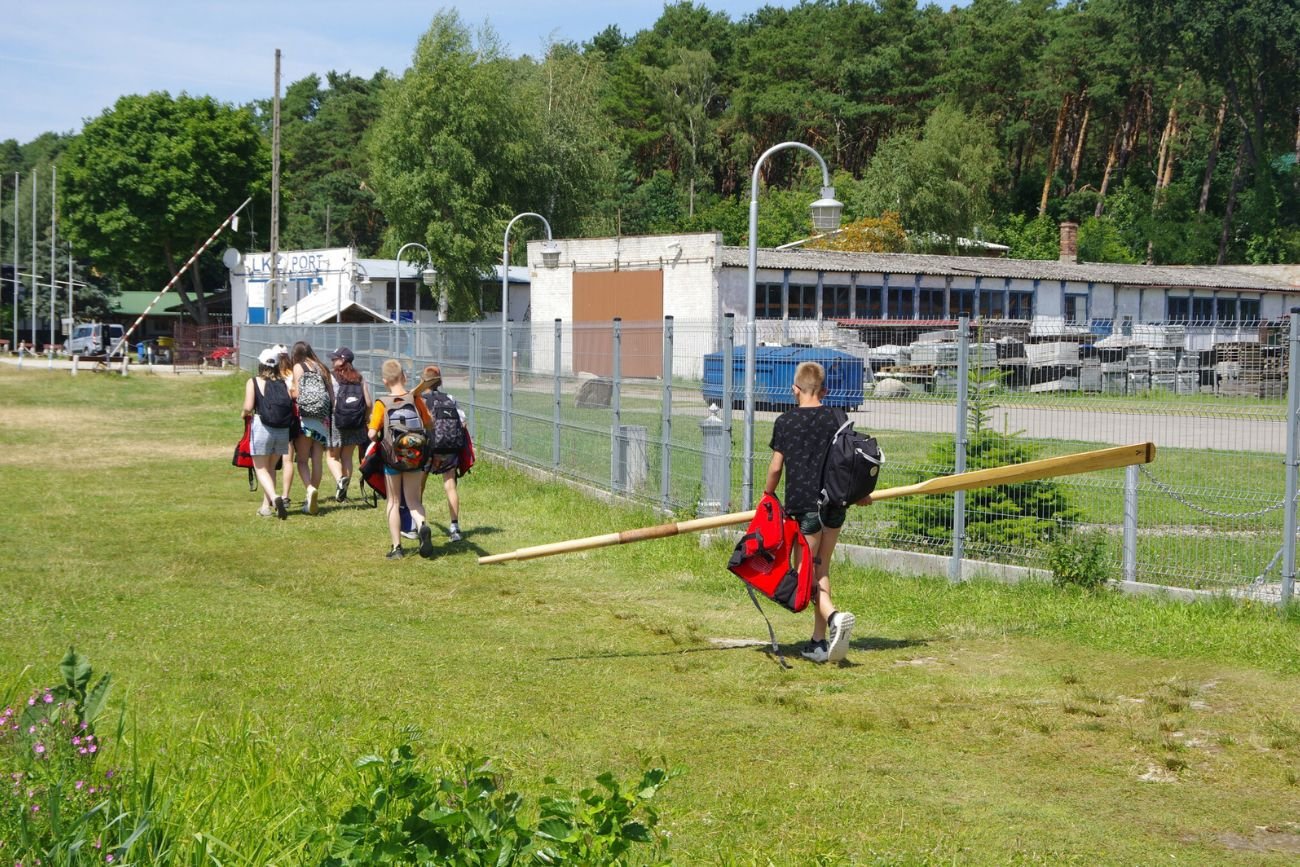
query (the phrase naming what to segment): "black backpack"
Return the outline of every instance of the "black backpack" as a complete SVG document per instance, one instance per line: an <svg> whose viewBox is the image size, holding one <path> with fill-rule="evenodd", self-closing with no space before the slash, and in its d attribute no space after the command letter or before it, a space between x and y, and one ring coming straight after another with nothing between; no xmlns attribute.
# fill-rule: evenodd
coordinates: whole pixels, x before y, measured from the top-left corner
<svg viewBox="0 0 1300 867"><path fill-rule="evenodd" d="M458 454L464 446L464 432L456 402L450 396L432 389L424 397L430 412L432 423L429 450L436 454Z"/></svg>
<svg viewBox="0 0 1300 867"><path fill-rule="evenodd" d="M828 445L823 461L820 503L844 507L857 502L875 490L884 456L875 438L857 433L844 410L837 410L837 418L841 423Z"/></svg>
<svg viewBox="0 0 1300 867"><path fill-rule="evenodd" d="M294 419L293 403L284 380L280 379L264 380L264 389L259 389L255 383L255 411L267 428L288 428L292 426Z"/></svg>
<svg viewBox="0 0 1300 867"><path fill-rule="evenodd" d="M351 383L340 381L337 387L334 408L334 425L340 429L352 429L361 428L366 425L366 405L364 389L362 382Z"/></svg>

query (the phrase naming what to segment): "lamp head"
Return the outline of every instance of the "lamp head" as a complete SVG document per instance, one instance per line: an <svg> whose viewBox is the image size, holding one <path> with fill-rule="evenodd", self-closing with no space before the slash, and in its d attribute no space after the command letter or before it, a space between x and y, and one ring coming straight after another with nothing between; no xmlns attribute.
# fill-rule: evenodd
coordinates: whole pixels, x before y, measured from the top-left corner
<svg viewBox="0 0 1300 867"><path fill-rule="evenodd" d="M814 229L820 231L833 231L840 227L843 204L835 199L835 192L834 187L823 187L821 191L821 198L811 204L812 225Z"/></svg>
<svg viewBox="0 0 1300 867"><path fill-rule="evenodd" d="M435 284L437 275L437 270L431 267L427 267L421 271L421 279L424 286L431 287Z"/></svg>
<svg viewBox="0 0 1300 867"><path fill-rule="evenodd" d="M553 241L548 239L543 245L541 251L543 266L548 269L553 269L559 266L560 251L557 245Z"/></svg>

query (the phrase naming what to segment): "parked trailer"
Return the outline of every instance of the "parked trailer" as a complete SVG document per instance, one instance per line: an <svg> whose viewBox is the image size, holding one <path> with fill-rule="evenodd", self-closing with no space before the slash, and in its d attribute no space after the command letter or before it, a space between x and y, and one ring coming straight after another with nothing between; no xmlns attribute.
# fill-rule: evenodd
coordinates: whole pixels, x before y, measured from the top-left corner
<svg viewBox="0 0 1300 867"><path fill-rule="evenodd" d="M791 346L756 346L755 365L755 407L763 411L781 411L795 406L795 397L791 388L798 365L806 361L817 361L825 368L827 393L823 399L823 404L856 410L864 401L864 361L859 357L830 348ZM724 352L713 352L705 355L702 394L707 403L721 404L723 397ZM745 347L735 347L732 356L733 408L744 407Z"/></svg>

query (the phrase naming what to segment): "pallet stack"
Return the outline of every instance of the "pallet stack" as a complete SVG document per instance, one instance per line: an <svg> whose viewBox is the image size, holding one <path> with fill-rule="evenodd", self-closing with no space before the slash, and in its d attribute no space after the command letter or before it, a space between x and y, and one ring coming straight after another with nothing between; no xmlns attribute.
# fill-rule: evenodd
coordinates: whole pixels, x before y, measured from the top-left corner
<svg viewBox="0 0 1300 867"><path fill-rule="evenodd" d="M1215 357L1216 393L1225 396L1280 397L1286 393L1287 356L1285 346L1269 347L1253 342L1234 342L1215 344Z"/></svg>

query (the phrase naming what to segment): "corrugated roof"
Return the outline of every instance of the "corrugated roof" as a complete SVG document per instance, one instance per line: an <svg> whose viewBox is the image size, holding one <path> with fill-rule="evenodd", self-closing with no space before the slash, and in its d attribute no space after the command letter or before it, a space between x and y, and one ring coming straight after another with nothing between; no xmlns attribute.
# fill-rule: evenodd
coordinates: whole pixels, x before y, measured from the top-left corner
<svg viewBox="0 0 1300 867"><path fill-rule="evenodd" d="M114 300L115 304L115 311L124 315L139 316L159 293L157 291L137 290L121 291ZM178 295L169 293L163 296L157 305L150 312L150 316L167 316L172 317L181 315L181 301Z"/></svg>
<svg viewBox="0 0 1300 867"><path fill-rule="evenodd" d="M393 259L362 258L357 260L361 267L361 273L367 274L372 280L390 281L395 280L396 264ZM509 267L509 283L528 284L531 280L529 268L525 266L513 266ZM401 280L408 281L420 278L422 269L404 259L401 263ZM493 280L499 283L501 276L501 265L494 265L490 274L485 273L482 277L484 281Z"/></svg>
<svg viewBox="0 0 1300 867"><path fill-rule="evenodd" d="M833 251L758 249L758 267L771 270L789 269L811 271L877 273L1024 279L1060 280L1174 288L1204 288L1237 289L1277 292L1300 292L1300 287L1225 266L1157 266L1097 263L1076 263L1036 260L886 253L853 253ZM748 267L748 247L723 246L721 264L725 267Z"/></svg>
<svg viewBox="0 0 1300 867"><path fill-rule="evenodd" d="M280 324L293 323L301 323L318 324L332 320L342 313L346 313L351 310L359 310L377 322L385 322L390 321L387 316L349 298L341 298L337 295L321 291L312 293L302 299L296 304L284 310L279 319Z"/></svg>

